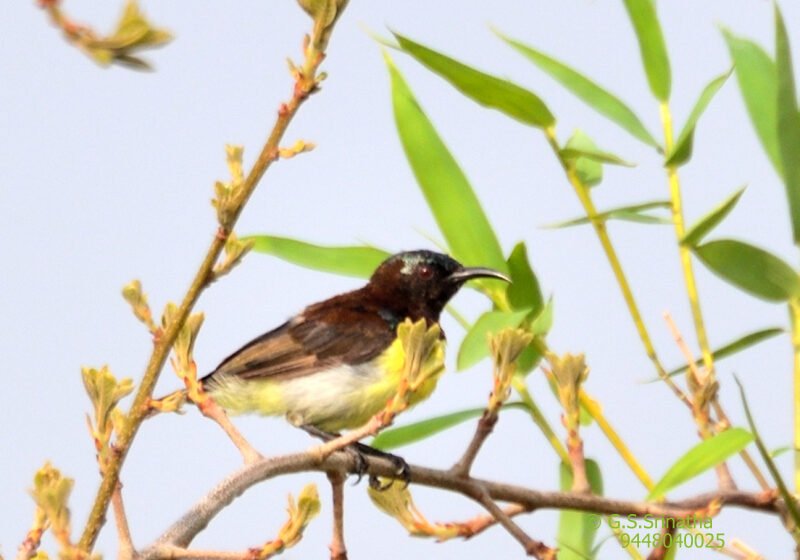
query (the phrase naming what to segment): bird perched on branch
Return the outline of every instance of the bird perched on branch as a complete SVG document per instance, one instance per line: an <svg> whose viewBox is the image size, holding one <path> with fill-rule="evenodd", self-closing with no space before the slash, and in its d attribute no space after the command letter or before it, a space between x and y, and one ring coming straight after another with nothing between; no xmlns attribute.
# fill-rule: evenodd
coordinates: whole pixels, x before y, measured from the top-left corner
<svg viewBox="0 0 800 560"><path fill-rule="evenodd" d="M254 339L228 357L212 372L201 379L203 387L221 407L232 413L256 413L264 415L283 415L293 424L322 439L333 439L340 430L359 428L381 411L398 388L401 376L393 361L398 359L397 326L407 318L416 321L424 318L429 325L437 324L441 313L447 303L468 280L479 278L493 278L510 281L504 274L488 268L466 267L447 255L424 250L399 253L387 258L375 271L366 286L309 306L280 326ZM389 457L407 476L407 465L399 458L359 444L358 452ZM435 385L435 380L415 395L411 404L428 397Z"/></svg>

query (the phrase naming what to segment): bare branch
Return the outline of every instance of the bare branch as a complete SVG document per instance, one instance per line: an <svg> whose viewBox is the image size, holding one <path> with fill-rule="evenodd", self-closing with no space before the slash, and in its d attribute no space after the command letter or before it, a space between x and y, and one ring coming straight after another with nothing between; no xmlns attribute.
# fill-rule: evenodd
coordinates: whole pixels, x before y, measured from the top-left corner
<svg viewBox="0 0 800 560"><path fill-rule="evenodd" d="M122 497L122 484L118 483L111 500L118 537L118 560L127 560L133 558L135 553L131 535Z"/></svg>
<svg viewBox="0 0 800 560"><path fill-rule="evenodd" d="M455 476L468 477L472 466L483 444L492 432L498 420L498 414L486 410L479 420L473 437L463 455L451 468L450 470Z"/></svg>
<svg viewBox="0 0 800 560"><path fill-rule="evenodd" d="M555 560L556 556L556 550L548 547L541 542L532 538L501 509L492 499L487 492L482 489L476 497L476 500L483 505L496 520L501 525L522 545L527 555L532 556L540 560Z"/></svg>
<svg viewBox="0 0 800 560"><path fill-rule="evenodd" d="M347 554L344 537L344 483L346 479L346 474L340 471L329 471L327 475L330 482L332 490L333 514L333 535L330 547L330 556L331 560L347 560Z"/></svg>
<svg viewBox="0 0 800 560"><path fill-rule="evenodd" d="M513 503L530 511L538 509L568 509L605 514L668 517L684 519L702 512L714 504L720 507L732 506L776 514L783 505L775 491L763 492L721 491L702 494L681 501L654 503L617 500L596 495L540 491L514 485L456 476L452 472L411 465L411 483L452 491L473 499L483 490L494 500ZM140 560L151 560L160 557L159 550L166 546L187 547L198 533L202 531L215 516L250 487L260 482L288 473L311 472L350 471L355 468L355 459L346 453L335 453L322 461L318 460L319 455L312 450L307 452L262 459L242 467L227 477L194 505L153 544L141 553ZM382 458L366 457L367 471L370 475L397 478L396 467L389 461Z"/></svg>

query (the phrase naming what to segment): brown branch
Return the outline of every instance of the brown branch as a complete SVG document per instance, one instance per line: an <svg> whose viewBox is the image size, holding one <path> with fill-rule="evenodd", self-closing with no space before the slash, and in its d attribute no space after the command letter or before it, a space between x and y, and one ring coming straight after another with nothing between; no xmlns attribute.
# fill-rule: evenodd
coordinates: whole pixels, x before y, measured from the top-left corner
<svg viewBox="0 0 800 560"><path fill-rule="evenodd" d="M111 499L118 536L118 560L128 560L133 558L135 554L135 550L133 544L122 496L122 484L118 482Z"/></svg>
<svg viewBox="0 0 800 560"><path fill-rule="evenodd" d="M198 407L202 414L216 423L225 433L237 448L240 452L245 463L251 463L257 461L263 457L247 440L233 424L223 409L213 400L213 399L207 398Z"/></svg>
<svg viewBox="0 0 800 560"><path fill-rule="evenodd" d="M481 492L475 498L497 521L501 525L521 544L527 555L532 556L538 560L555 560L556 556L556 550L549 548L543 543L532 538L517 524L513 521L509 515L497 505L482 487Z"/></svg>
<svg viewBox="0 0 800 560"><path fill-rule="evenodd" d="M460 536L466 539L472 538L498 523L498 519L491 515L479 515L467 521L456 523L463 530ZM530 509L518 504L513 504L502 508L502 512L508 517L514 517L523 513L529 513Z"/></svg>
<svg viewBox="0 0 800 560"><path fill-rule="evenodd" d="M179 332L201 294L213 278L213 270L225 246L226 241L244 207L266 171L278 156L279 144L293 118L302 104L318 87L316 71L324 58L324 50L335 20L322 30L323 38L316 35L307 42L305 63L301 72L296 73L292 96L288 102L281 104L275 123L255 163L243 182L241 195L231 209L230 220L215 235L199 268L176 314L155 345L133 403L115 443L118 452L105 471L78 546L87 554L92 550L104 521L113 492L119 482L120 472L128 452L142 422L149 413L149 404L156 383ZM339 13L345 8L346 2L338 6Z"/></svg>
<svg viewBox="0 0 800 560"><path fill-rule="evenodd" d="M709 383L716 385L708 371L704 371L702 375L696 366L695 358L685 341L679 329L669 313L665 311L664 318L677 345L687 361L688 369L687 383L693 394L693 403L692 410L695 421L698 426L701 439L707 439L713 436L713 432L708 408L709 400L703 395L707 392ZM737 488L726 461L714 466L718 479L720 489L733 489Z"/></svg>
<svg viewBox="0 0 800 560"><path fill-rule="evenodd" d="M333 530L333 535L330 547L330 556L331 560L347 560L347 554L344 537L344 483L347 475L340 471L329 471L327 475L331 485L332 490Z"/></svg>
<svg viewBox="0 0 800 560"><path fill-rule="evenodd" d="M497 412L493 413L486 409L479 421L472 439L469 444L462 457L451 467L450 471L453 475L461 477L468 477L472 466L483 444L492 432L498 420Z"/></svg>
<svg viewBox="0 0 800 560"><path fill-rule="evenodd" d="M618 500L596 495L540 491L514 485L458 476L449 471L411 465L411 483L457 492L472 499L484 490L493 500L517 504L526 510L547 509L567 509L604 514L668 517L684 519L717 504L719 508L731 506L777 514L783 504L775 492L718 491L702 494L680 501L653 503ZM193 506L154 543L140 554L139 560L152 560L165 557L165 547L187 547L215 516L250 487L260 482L285 474L304 472L350 471L355 468L355 459L346 453L335 453L320 462L317 454L312 451L264 459L243 466L228 476ZM390 461L380 458L366 457L368 475L397 478L396 468Z"/></svg>

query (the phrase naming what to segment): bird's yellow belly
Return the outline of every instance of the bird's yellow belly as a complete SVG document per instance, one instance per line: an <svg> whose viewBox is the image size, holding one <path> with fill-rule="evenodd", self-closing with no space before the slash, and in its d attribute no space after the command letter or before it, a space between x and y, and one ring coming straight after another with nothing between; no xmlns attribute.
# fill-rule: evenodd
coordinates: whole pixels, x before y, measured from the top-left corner
<svg viewBox="0 0 800 560"><path fill-rule="evenodd" d="M272 379L257 379L243 380L230 376L220 379L209 389L215 401L233 414L254 413L265 415L285 415L293 425L311 425L331 433L359 427L384 408L397 391L402 377L403 351L396 340L384 353L370 362L354 366L341 365L300 377L282 380ZM439 377L434 375L414 393L409 403L413 405L428 397L434 389Z"/></svg>

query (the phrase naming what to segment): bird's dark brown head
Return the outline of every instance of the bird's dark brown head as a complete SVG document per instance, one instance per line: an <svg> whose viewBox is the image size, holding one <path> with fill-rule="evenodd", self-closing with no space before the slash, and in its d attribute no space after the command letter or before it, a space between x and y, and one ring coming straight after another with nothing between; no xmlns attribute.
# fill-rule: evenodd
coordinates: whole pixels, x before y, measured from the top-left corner
<svg viewBox="0 0 800 560"><path fill-rule="evenodd" d="M465 267L448 255L425 250L418 250L399 253L388 258L375 270L366 289L384 304L414 319L425 317L432 321L437 321L441 312L447 303L468 280L475 278L495 278L510 282L510 278L499 272L489 268Z"/></svg>

